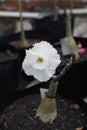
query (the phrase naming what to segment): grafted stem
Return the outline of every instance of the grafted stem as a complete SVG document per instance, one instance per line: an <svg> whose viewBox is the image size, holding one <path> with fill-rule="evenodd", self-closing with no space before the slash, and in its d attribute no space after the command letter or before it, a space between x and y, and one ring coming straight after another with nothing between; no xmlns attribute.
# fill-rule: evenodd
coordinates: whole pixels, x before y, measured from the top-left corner
<svg viewBox="0 0 87 130"><path fill-rule="evenodd" d="M55 99L56 95L58 83L58 80L65 74L72 64L72 62L73 58L71 57L69 62L68 62L64 68L60 73L59 75L54 75L50 83L48 91L46 94L46 95L42 100L39 107L38 108L36 113L35 118L38 117L42 122L49 123L47 122L51 123L53 122L53 121L57 116L57 112L56 101L56 97Z"/></svg>

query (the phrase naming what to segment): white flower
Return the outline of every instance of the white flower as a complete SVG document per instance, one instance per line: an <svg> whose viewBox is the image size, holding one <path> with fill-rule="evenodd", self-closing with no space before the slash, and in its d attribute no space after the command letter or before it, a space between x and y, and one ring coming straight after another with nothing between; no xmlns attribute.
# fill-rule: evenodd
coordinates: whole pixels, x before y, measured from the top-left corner
<svg viewBox="0 0 87 130"><path fill-rule="evenodd" d="M42 82L42 81L46 81L50 79L53 75L54 74L57 67L60 63L61 62L60 59L60 55L58 54L56 49L54 48L53 47L51 44L45 41L44 41L34 44L34 47L28 50L26 50L26 55L22 65L22 67L24 71L27 75L31 75L35 77L33 78L35 78Z"/></svg>

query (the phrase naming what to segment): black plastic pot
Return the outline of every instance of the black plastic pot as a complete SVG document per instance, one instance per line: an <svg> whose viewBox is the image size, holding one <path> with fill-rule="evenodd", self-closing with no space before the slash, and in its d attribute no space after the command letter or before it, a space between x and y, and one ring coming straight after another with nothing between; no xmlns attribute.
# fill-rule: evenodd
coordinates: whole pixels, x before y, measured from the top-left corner
<svg viewBox="0 0 87 130"><path fill-rule="evenodd" d="M46 17L42 19L38 20L37 21L37 28L40 32L45 34L48 35L50 43L51 42L53 42L60 41L58 40L64 37L65 37L66 31L66 15L64 14L65 15L60 15L58 16L58 20L54 20L52 16L50 17ZM74 20L74 16L72 16L72 27L73 29Z"/></svg>
<svg viewBox="0 0 87 130"><path fill-rule="evenodd" d="M11 92L16 91L16 90L19 86L19 82L21 67L21 61L19 53L13 46L7 45L0 45L0 101L4 98L6 98Z"/></svg>

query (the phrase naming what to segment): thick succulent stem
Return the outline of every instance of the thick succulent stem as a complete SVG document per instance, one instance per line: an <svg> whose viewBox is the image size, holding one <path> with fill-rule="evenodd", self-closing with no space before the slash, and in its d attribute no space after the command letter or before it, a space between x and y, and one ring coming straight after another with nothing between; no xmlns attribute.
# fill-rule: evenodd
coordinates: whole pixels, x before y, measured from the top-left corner
<svg viewBox="0 0 87 130"><path fill-rule="evenodd" d="M57 110L56 103L56 99L54 98L50 98L46 96L46 97L43 98L36 112L35 118L37 118L38 117L42 122L47 123L52 123L57 116Z"/></svg>
<svg viewBox="0 0 87 130"><path fill-rule="evenodd" d="M58 82L54 82L54 80L56 77L56 75L54 79L53 77L50 83L48 91L46 95L48 98L55 98L57 90Z"/></svg>
<svg viewBox="0 0 87 130"><path fill-rule="evenodd" d="M57 116L57 112L56 101L56 97L55 99L58 85L58 81L61 77L62 79L62 77L70 67L72 64L72 59L73 61L72 57L71 57L69 62L68 62L64 68L60 73L61 74L57 75L53 76L53 77L50 83L48 91L46 94L46 95L42 100L39 107L38 108L36 113L35 118L38 117L42 122L47 123L49 122L50 123L54 122L53 121Z"/></svg>
<svg viewBox="0 0 87 130"><path fill-rule="evenodd" d="M76 42L73 37L72 33L71 22L71 15L69 13L65 13L67 14L66 23L66 34L67 42L67 46L71 53L72 54L75 56L75 60L76 60L80 57L79 56L77 48Z"/></svg>
<svg viewBox="0 0 87 130"><path fill-rule="evenodd" d="M29 46L27 40L26 40L24 31L23 27L23 23L22 10L22 5L21 0L18 0L19 6L20 18L21 31L21 48L27 48Z"/></svg>

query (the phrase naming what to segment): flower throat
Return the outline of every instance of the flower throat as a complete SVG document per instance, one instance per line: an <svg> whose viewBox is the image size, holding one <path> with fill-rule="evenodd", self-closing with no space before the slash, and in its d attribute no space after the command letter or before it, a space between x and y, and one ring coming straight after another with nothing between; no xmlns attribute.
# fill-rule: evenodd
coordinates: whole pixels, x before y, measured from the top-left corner
<svg viewBox="0 0 87 130"><path fill-rule="evenodd" d="M41 57L40 56L37 60L38 63L42 63L43 62L43 58Z"/></svg>

